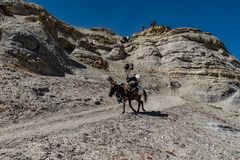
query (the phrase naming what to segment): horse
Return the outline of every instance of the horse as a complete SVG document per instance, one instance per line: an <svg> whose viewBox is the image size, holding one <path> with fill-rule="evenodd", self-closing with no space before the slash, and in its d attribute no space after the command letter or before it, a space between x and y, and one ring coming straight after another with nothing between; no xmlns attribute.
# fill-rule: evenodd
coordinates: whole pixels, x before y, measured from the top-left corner
<svg viewBox="0 0 240 160"><path fill-rule="evenodd" d="M143 91L142 94L139 94L137 89L131 92L126 85L122 84L121 85L116 83L117 82L111 82L111 89L110 87L109 97L112 97L115 92L121 99L123 104L123 109L122 114L126 113L125 112L125 104L128 99L129 105L129 107L135 112L139 112L140 110L140 106L142 106L142 109L145 113L144 104L143 106L143 101L141 100L141 96L144 95L144 100L146 103L147 99L147 94L145 90L143 88L142 91ZM133 108L131 104L131 100L136 100L138 103L138 109L137 111Z"/></svg>

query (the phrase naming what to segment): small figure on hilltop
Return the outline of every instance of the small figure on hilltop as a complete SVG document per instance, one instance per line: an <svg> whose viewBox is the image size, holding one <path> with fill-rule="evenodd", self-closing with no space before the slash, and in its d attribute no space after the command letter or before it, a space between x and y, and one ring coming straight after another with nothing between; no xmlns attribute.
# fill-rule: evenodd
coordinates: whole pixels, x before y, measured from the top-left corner
<svg viewBox="0 0 240 160"><path fill-rule="evenodd" d="M157 26L157 22L155 20L151 22L150 27L154 28L155 27Z"/></svg>
<svg viewBox="0 0 240 160"><path fill-rule="evenodd" d="M126 42L124 43L129 42L130 39L129 36L125 36L121 39L123 39L123 42Z"/></svg>

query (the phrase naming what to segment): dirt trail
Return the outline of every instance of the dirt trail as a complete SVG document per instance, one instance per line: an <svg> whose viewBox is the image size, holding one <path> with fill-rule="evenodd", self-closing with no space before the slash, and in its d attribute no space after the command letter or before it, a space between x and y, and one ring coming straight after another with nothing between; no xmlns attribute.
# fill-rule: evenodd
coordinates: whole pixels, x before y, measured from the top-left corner
<svg viewBox="0 0 240 160"><path fill-rule="evenodd" d="M182 159L218 159L237 159L239 156L239 127L223 121L217 117L226 118L226 115L221 116L217 111L211 112L211 108L207 109L199 104L192 103L182 100L181 98L169 95L165 92L157 96L152 96L148 98L148 103L145 105L146 113L137 115L131 114L131 110L127 104L125 116L121 114L122 110L122 105L100 106L97 108L89 107L79 108L79 110L62 110L51 115L43 115L39 118L31 119L13 125L0 128L0 155L0 159L98 159L125 159L143 159L142 157L154 159ZM159 113L159 110L163 115L157 115L147 113ZM137 105L133 102L133 106L136 110ZM165 112L168 118L164 117ZM226 148L226 141L228 144Z"/></svg>
<svg viewBox="0 0 240 160"><path fill-rule="evenodd" d="M180 97L168 95L160 95L162 96L158 96L150 97L147 104L146 109L148 110L155 111L159 111L170 108L177 106L178 106L182 105L186 103L185 100L181 99Z"/></svg>
<svg viewBox="0 0 240 160"><path fill-rule="evenodd" d="M50 133L56 133L64 129L71 129L83 124L88 123L90 123L105 119L116 116L120 114L113 108L120 107L115 105L111 106L94 109L89 110L76 113L69 114L67 113L63 113L57 114L51 117L45 118L47 117L42 117L41 119L33 120L28 121L30 122L25 122L1 128L0 131L0 142L11 140L19 138L25 138L35 136L46 135ZM108 114L105 113L107 112Z"/></svg>
<svg viewBox="0 0 240 160"><path fill-rule="evenodd" d="M73 129L83 124L97 122L106 119L119 116L122 110L122 105L114 105L110 106L104 107L84 111L80 111L76 113L68 114L70 113L57 113L56 115L49 117L42 117L39 119L31 120L27 122L23 122L6 127L0 128L0 142L18 139L19 138L28 138L36 136L42 136L46 135L59 133L63 130ZM156 96L154 97L149 97L148 103L146 104L145 109L148 111L159 111L179 105L183 104L184 102L183 100L177 97L169 96ZM126 107L127 111L130 111L128 106ZM135 103L134 106L136 108Z"/></svg>

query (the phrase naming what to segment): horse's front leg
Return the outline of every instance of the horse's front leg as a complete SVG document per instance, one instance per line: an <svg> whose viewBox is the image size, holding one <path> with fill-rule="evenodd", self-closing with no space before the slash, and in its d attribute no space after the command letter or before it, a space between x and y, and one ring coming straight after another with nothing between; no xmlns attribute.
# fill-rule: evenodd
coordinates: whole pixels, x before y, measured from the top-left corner
<svg viewBox="0 0 240 160"><path fill-rule="evenodd" d="M141 101L141 97L138 97L138 101L137 99L138 104L138 108L137 112L141 111L140 110Z"/></svg>
<svg viewBox="0 0 240 160"><path fill-rule="evenodd" d="M129 107L135 112L137 111L132 107L131 102L131 100L130 95L128 100L129 102Z"/></svg>

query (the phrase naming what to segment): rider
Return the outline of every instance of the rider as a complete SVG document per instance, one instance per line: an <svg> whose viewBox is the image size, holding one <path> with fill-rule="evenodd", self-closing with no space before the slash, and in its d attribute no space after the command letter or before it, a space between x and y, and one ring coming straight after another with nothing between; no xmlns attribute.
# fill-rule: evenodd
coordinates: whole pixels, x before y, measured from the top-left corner
<svg viewBox="0 0 240 160"><path fill-rule="evenodd" d="M133 76L129 77L127 77L127 82L129 86L130 90L130 92L132 92L136 90L141 83L140 80L141 76L138 74L134 74Z"/></svg>
<svg viewBox="0 0 240 160"><path fill-rule="evenodd" d="M129 75L131 70L135 69L134 68L133 63L128 63L130 64L126 64L125 63L124 68L126 75L126 80L128 84L130 92L132 92L136 90L140 83L140 78L142 77L138 74L134 74L134 75L130 77Z"/></svg>

